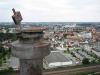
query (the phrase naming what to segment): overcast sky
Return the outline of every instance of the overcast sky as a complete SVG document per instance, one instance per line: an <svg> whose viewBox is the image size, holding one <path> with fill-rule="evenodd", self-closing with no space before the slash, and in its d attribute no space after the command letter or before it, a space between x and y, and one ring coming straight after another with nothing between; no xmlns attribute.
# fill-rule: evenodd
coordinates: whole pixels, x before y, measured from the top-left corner
<svg viewBox="0 0 100 75"><path fill-rule="evenodd" d="M16 8L14 9L21 11L23 18L24 23L25 21L38 22L53 22L51 21L56 22L81 22L79 21L84 22L100 22L100 0L0 0L0 22L4 21L8 22L11 21L12 23L11 15L12 17L12 8Z"/></svg>

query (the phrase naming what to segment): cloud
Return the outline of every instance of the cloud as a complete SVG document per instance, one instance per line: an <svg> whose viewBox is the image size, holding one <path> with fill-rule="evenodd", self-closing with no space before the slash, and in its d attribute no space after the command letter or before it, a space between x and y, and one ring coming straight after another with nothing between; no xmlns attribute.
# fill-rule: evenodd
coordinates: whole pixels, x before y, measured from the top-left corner
<svg viewBox="0 0 100 75"><path fill-rule="evenodd" d="M67 21L65 22L70 21L100 21L100 8L99 10L100 6L100 0L9 0L9 2L8 2L5 0L1 0L0 3L0 10L1 8L0 16L2 16L2 18L0 18L0 21L12 21L10 16L12 15L11 9L14 7L15 8L17 9L15 10L20 10L22 14L24 20L22 21L33 21L31 22L38 21L36 22L41 21ZM2 15L1 13L2 11Z"/></svg>

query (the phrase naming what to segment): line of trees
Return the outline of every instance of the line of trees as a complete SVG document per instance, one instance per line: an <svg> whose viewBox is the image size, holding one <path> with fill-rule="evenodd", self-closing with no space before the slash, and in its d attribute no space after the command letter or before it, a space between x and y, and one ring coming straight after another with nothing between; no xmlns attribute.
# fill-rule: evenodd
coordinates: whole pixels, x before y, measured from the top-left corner
<svg viewBox="0 0 100 75"><path fill-rule="evenodd" d="M0 42L2 42L9 39L16 40L17 38L15 33L0 33Z"/></svg>

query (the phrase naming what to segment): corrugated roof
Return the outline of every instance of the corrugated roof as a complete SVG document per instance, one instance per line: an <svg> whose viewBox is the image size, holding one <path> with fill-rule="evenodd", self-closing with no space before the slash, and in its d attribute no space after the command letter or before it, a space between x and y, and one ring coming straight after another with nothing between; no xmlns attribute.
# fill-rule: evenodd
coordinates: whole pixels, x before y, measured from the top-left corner
<svg viewBox="0 0 100 75"><path fill-rule="evenodd" d="M50 53L51 54L46 57L45 58L48 63L59 62L64 62L71 61L69 59L64 56L64 55L57 51L53 51Z"/></svg>

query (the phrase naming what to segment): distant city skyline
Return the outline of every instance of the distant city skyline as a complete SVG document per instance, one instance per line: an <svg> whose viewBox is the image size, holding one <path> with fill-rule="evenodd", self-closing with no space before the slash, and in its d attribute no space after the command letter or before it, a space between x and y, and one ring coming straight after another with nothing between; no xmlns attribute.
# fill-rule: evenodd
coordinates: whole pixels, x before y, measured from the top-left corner
<svg viewBox="0 0 100 75"><path fill-rule="evenodd" d="M11 17L13 13L12 12L12 8L15 8L16 10L21 12L23 17L23 22L100 22L100 0L0 0L0 22L12 22L12 18Z"/></svg>

